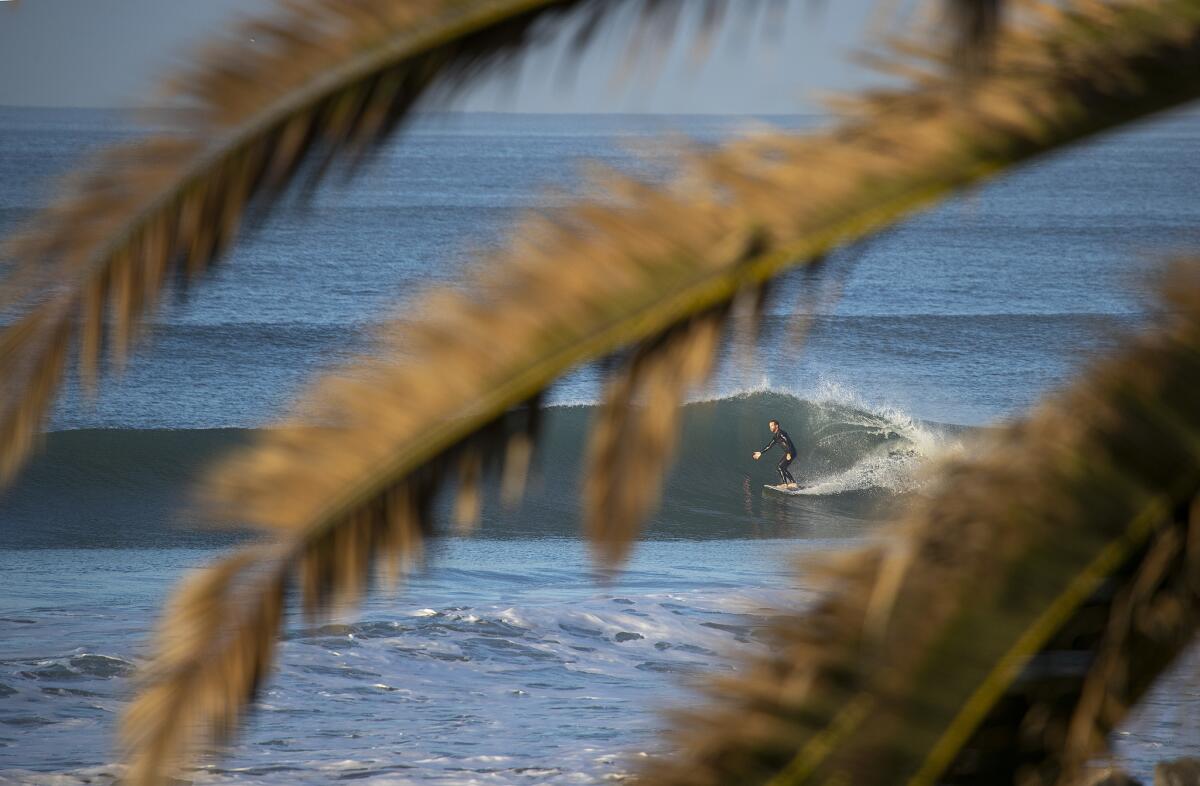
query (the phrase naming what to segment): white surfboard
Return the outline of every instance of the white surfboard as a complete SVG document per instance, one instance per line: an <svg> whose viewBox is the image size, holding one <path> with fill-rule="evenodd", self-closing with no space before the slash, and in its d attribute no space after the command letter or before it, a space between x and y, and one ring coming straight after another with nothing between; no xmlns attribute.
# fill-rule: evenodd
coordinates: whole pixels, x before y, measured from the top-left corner
<svg viewBox="0 0 1200 786"><path fill-rule="evenodd" d="M765 484L764 488L780 494L792 496L801 494L805 491L806 487L802 485L799 485L793 488L783 485L777 485Z"/></svg>

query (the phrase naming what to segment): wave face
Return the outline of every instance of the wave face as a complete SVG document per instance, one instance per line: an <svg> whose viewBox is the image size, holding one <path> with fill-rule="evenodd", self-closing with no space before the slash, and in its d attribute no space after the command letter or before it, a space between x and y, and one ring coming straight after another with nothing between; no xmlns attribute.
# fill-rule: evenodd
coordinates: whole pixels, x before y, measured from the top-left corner
<svg viewBox="0 0 1200 786"><path fill-rule="evenodd" d="M663 503L647 526L647 536L696 538L837 533L849 524L872 519L877 501L914 490L922 462L954 441L947 427L931 427L894 410L869 406L836 388L825 388L809 398L765 389L687 403L678 438L678 461L667 479ZM190 502L193 484L210 461L252 439L253 429L203 430L79 430L49 434L46 449L15 487L0 497L0 543L4 547L146 547L221 545L242 536L228 528L205 528ZM535 475L526 502L516 511L504 511L493 501L485 517L485 534L492 537L573 535L578 521L584 445L596 408L593 403L550 407ZM755 463L749 455L768 441L767 420L780 419L800 451L792 470L809 487L803 497L763 497L762 484L774 482L778 449Z"/></svg>
<svg viewBox="0 0 1200 786"><path fill-rule="evenodd" d="M45 447L9 490L0 490L0 548L61 548L84 547L124 548L225 545L245 535L206 526L191 505L192 487L206 465L227 451L249 441L251 430L225 429L197 430L141 430L105 429L64 431L47 434Z"/></svg>
<svg viewBox="0 0 1200 786"><path fill-rule="evenodd" d="M955 442L953 430L922 424L895 410L870 406L836 387L827 386L808 396L766 389L740 392L687 404L679 433L677 460L666 481L662 506L646 525L650 537L821 536L845 532L848 525L877 518L879 502L916 489L922 463ZM595 409L593 404L552 408L542 465L544 483L535 489L524 509L506 522L509 527L533 527L541 521L578 517L581 450ZM798 454L791 470L808 488L805 495L785 498L763 491L763 484L777 482L775 466L781 456L777 447L756 463L750 456L770 439L767 422L777 418L796 443Z"/></svg>

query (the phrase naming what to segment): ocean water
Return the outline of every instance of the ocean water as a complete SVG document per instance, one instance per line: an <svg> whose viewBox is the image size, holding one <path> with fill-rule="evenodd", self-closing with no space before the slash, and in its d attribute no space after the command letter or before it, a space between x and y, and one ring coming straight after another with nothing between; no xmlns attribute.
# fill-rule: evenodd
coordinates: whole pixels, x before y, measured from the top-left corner
<svg viewBox="0 0 1200 786"><path fill-rule="evenodd" d="M970 450L974 431L1019 415L1144 322L1156 270L1173 251L1200 243L1200 114L1174 114L1065 152L954 200L835 262L841 293L820 298L804 345L791 339L796 313L808 309L803 280L789 280L776 290L758 349L726 348L713 384L687 404L677 466L630 565L617 577L596 576L577 532L581 442L601 381L597 368L582 368L553 389L539 468L528 500L516 512L489 511L476 536L439 538L425 567L395 594L375 594L360 612L315 629L290 623L277 672L247 728L225 757L193 774L199 783L280 784L349 781L456 784L599 783L632 772L641 756L661 754L662 711L698 702L692 683L736 667L731 656L762 646L757 633L776 607L807 602L808 588L792 557L860 542L919 488L926 462L944 452ZM644 153L657 134L672 130L709 143L744 131L752 121L727 117L480 115L431 117L375 157L359 176L265 218L216 273L156 316L146 345L92 403L70 388L57 410L44 451L14 487L0 495L0 782L52 784L109 783L120 775L114 734L162 601L176 579L242 539L234 530L205 528L190 502L195 479L207 464L270 422L311 376L371 347L368 329L436 284L470 286L472 261L504 241L506 228L529 208L551 209L582 188L579 161L595 160L655 176L664 162ZM47 179L66 170L81 152L132 133L128 121L110 113L4 109L0 111L0 232L13 228L48 200ZM1159 758L1200 754L1200 732L1188 711L1200 694L1191 655L1116 738L1122 761L1145 776ZM797 473L811 488L798 498L763 495L774 464L748 459L767 439L765 420L780 418L799 446ZM814 122L806 117L754 120L798 129Z"/></svg>

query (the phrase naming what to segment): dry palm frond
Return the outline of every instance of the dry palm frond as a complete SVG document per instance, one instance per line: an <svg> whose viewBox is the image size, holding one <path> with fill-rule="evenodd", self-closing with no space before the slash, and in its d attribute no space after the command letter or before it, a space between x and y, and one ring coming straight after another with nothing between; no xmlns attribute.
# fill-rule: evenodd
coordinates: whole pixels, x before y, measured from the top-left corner
<svg viewBox="0 0 1200 786"><path fill-rule="evenodd" d="M626 369L619 373L609 388L591 436L584 497L585 529L604 563L612 565L623 559L636 535L636 528L657 501L661 482L678 441L679 401L685 394L708 378L725 314L721 312L695 318L666 332L651 344L639 348Z"/></svg>
<svg viewBox="0 0 1200 786"><path fill-rule="evenodd" d="M659 785L854 783L1070 784L1130 707L1200 629L1200 588L1187 544L1200 526L1200 411L1194 393L1200 381L1200 263L1179 270L1169 288L1172 312L1155 329L1044 405L1027 421L992 437L979 456L945 466L939 487L882 540L825 571L825 597L812 611L772 622L778 646L722 685L712 706L692 714L676 732L683 754L650 768L645 780ZM880 614L880 586L888 596Z"/></svg>
<svg viewBox="0 0 1200 786"><path fill-rule="evenodd" d="M1002 4L1001 0L950 0L949 9L960 27L965 43L978 45L994 38L999 28L999 17Z"/></svg>
<svg viewBox="0 0 1200 786"><path fill-rule="evenodd" d="M142 676L148 686L125 717L125 731L138 746L139 756L133 761L128 776L132 783L150 782L169 765L165 760L192 731L191 726L202 722L215 730L214 741L220 741L234 729L243 705L219 700L222 692L253 693L269 671L281 619L287 587L278 574L261 576L259 568L272 555L268 547L251 547L191 577L180 588L165 613L159 634L160 647L151 672ZM257 600L247 608L238 599L248 588ZM171 717L174 723L162 724L160 718Z"/></svg>
<svg viewBox="0 0 1200 786"><path fill-rule="evenodd" d="M620 555L667 460L658 428L665 398L703 375L708 326L731 300L788 268L815 259L836 245L859 239L961 186L1043 151L1200 94L1200 0L1114 3L1100 21L1064 12L1050 25L1008 29L996 39L991 72L966 96L954 77L864 99L853 119L827 133L809 137L770 135L687 157L679 188L658 188L614 177L610 199L583 202L551 218L533 219L515 235L513 246L479 271L476 292L442 291L429 295L411 319L386 329L380 354L324 381L299 409L306 417L284 425L216 473L214 493L233 515L282 539L287 557L276 563L279 574L302 574L306 609L318 612L338 595L348 602L361 589L373 543L370 533L387 531L388 496L403 488L428 500L455 467L465 467L467 498L476 493L476 464L498 464L505 455L528 456L529 436L506 448L508 435L529 431L535 409L518 409L571 367L633 345L674 349L650 350L645 380L626 384L652 399L644 414L615 414L609 425L651 449L634 456L608 448L602 432L592 457L625 466L594 464L589 471L609 478L638 477L638 491L593 519L603 555ZM206 685L167 673L154 690L178 691L189 705L205 708L189 731L159 730L168 751L155 751L142 783L157 781L167 765L193 750L197 735L222 733L236 713L227 705L251 700L253 691L206 692ZM867 706L854 701L838 721L848 727ZM235 651L239 636L224 630L215 639ZM770 754L781 767L796 751L786 746ZM135 756L146 756L144 736L134 735ZM166 728L179 724L168 712L156 718ZM214 653L204 666L220 670L223 657ZM903 591L909 571L890 581ZM858 572L869 576L873 563L859 561ZM788 696L808 678L797 677ZM465 519L478 508L470 499Z"/></svg>
<svg viewBox="0 0 1200 786"><path fill-rule="evenodd" d="M429 535L429 487L418 477L383 494L374 507L323 538L302 543L274 543L247 548L198 573L183 584L166 611L159 633L157 657L142 678L145 687L125 715L122 735L133 751L126 781L132 784L159 784L202 739L213 745L225 742L235 730L244 708L243 697L254 695L269 672L288 597L298 585L304 610L310 617L356 602L378 559L387 575L394 578L420 556L422 540Z"/></svg>
<svg viewBox="0 0 1200 786"><path fill-rule="evenodd" d="M0 339L0 483L9 478L24 460L53 401L73 341L79 346L79 377L92 388L106 351L119 366L143 319L166 287L185 283L211 266L237 234L243 216L251 204L267 205L298 176L314 183L336 158L357 155L389 136L433 86L448 92L488 69L504 64L533 41L565 24L571 10L588 14L574 47L582 47L601 23L630 8L641 8L655 45L664 47L684 4L678 0L281 0L276 15L242 24L170 85L171 98L186 107L186 125L116 147L96 157L87 169L66 184L58 201L0 249L0 261L16 263L0 287L0 319L12 323ZM702 0L709 7L725 6L732 0ZM715 25L721 16L711 10L702 16ZM762 0L748 0L738 7L755 9Z"/></svg>

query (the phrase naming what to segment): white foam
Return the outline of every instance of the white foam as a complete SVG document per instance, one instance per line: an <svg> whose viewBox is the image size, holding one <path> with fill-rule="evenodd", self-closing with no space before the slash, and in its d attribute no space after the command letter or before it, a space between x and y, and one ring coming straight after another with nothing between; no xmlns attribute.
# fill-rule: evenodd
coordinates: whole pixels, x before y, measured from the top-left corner
<svg viewBox="0 0 1200 786"><path fill-rule="evenodd" d="M732 389L690 400L696 402L744 399L765 394L786 396L811 405L826 412L829 419L826 425L815 424L809 439L824 447L835 447L839 440L867 434L894 441L863 457L847 469L809 480L801 494L820 496L875 489L901 493L918 489L923 483L922 469L930 460L962 449L962 445L936 429L919 421L903 410L890 404L871 401L831 377L819 377L811 389L800 390L774 385L764 377L757 385Z"/></svg>
<svg viewBox="0 0 1200 786"><path fill-rule="evenodd" d="M890 456L874 456L861 461L845 471L817 479L795 493L800 495L821 496L841 494L846 492L876 489L899 493L915 490L921 485L919 468L920 460L915 451L907 458L897 460Z"/></svg>

